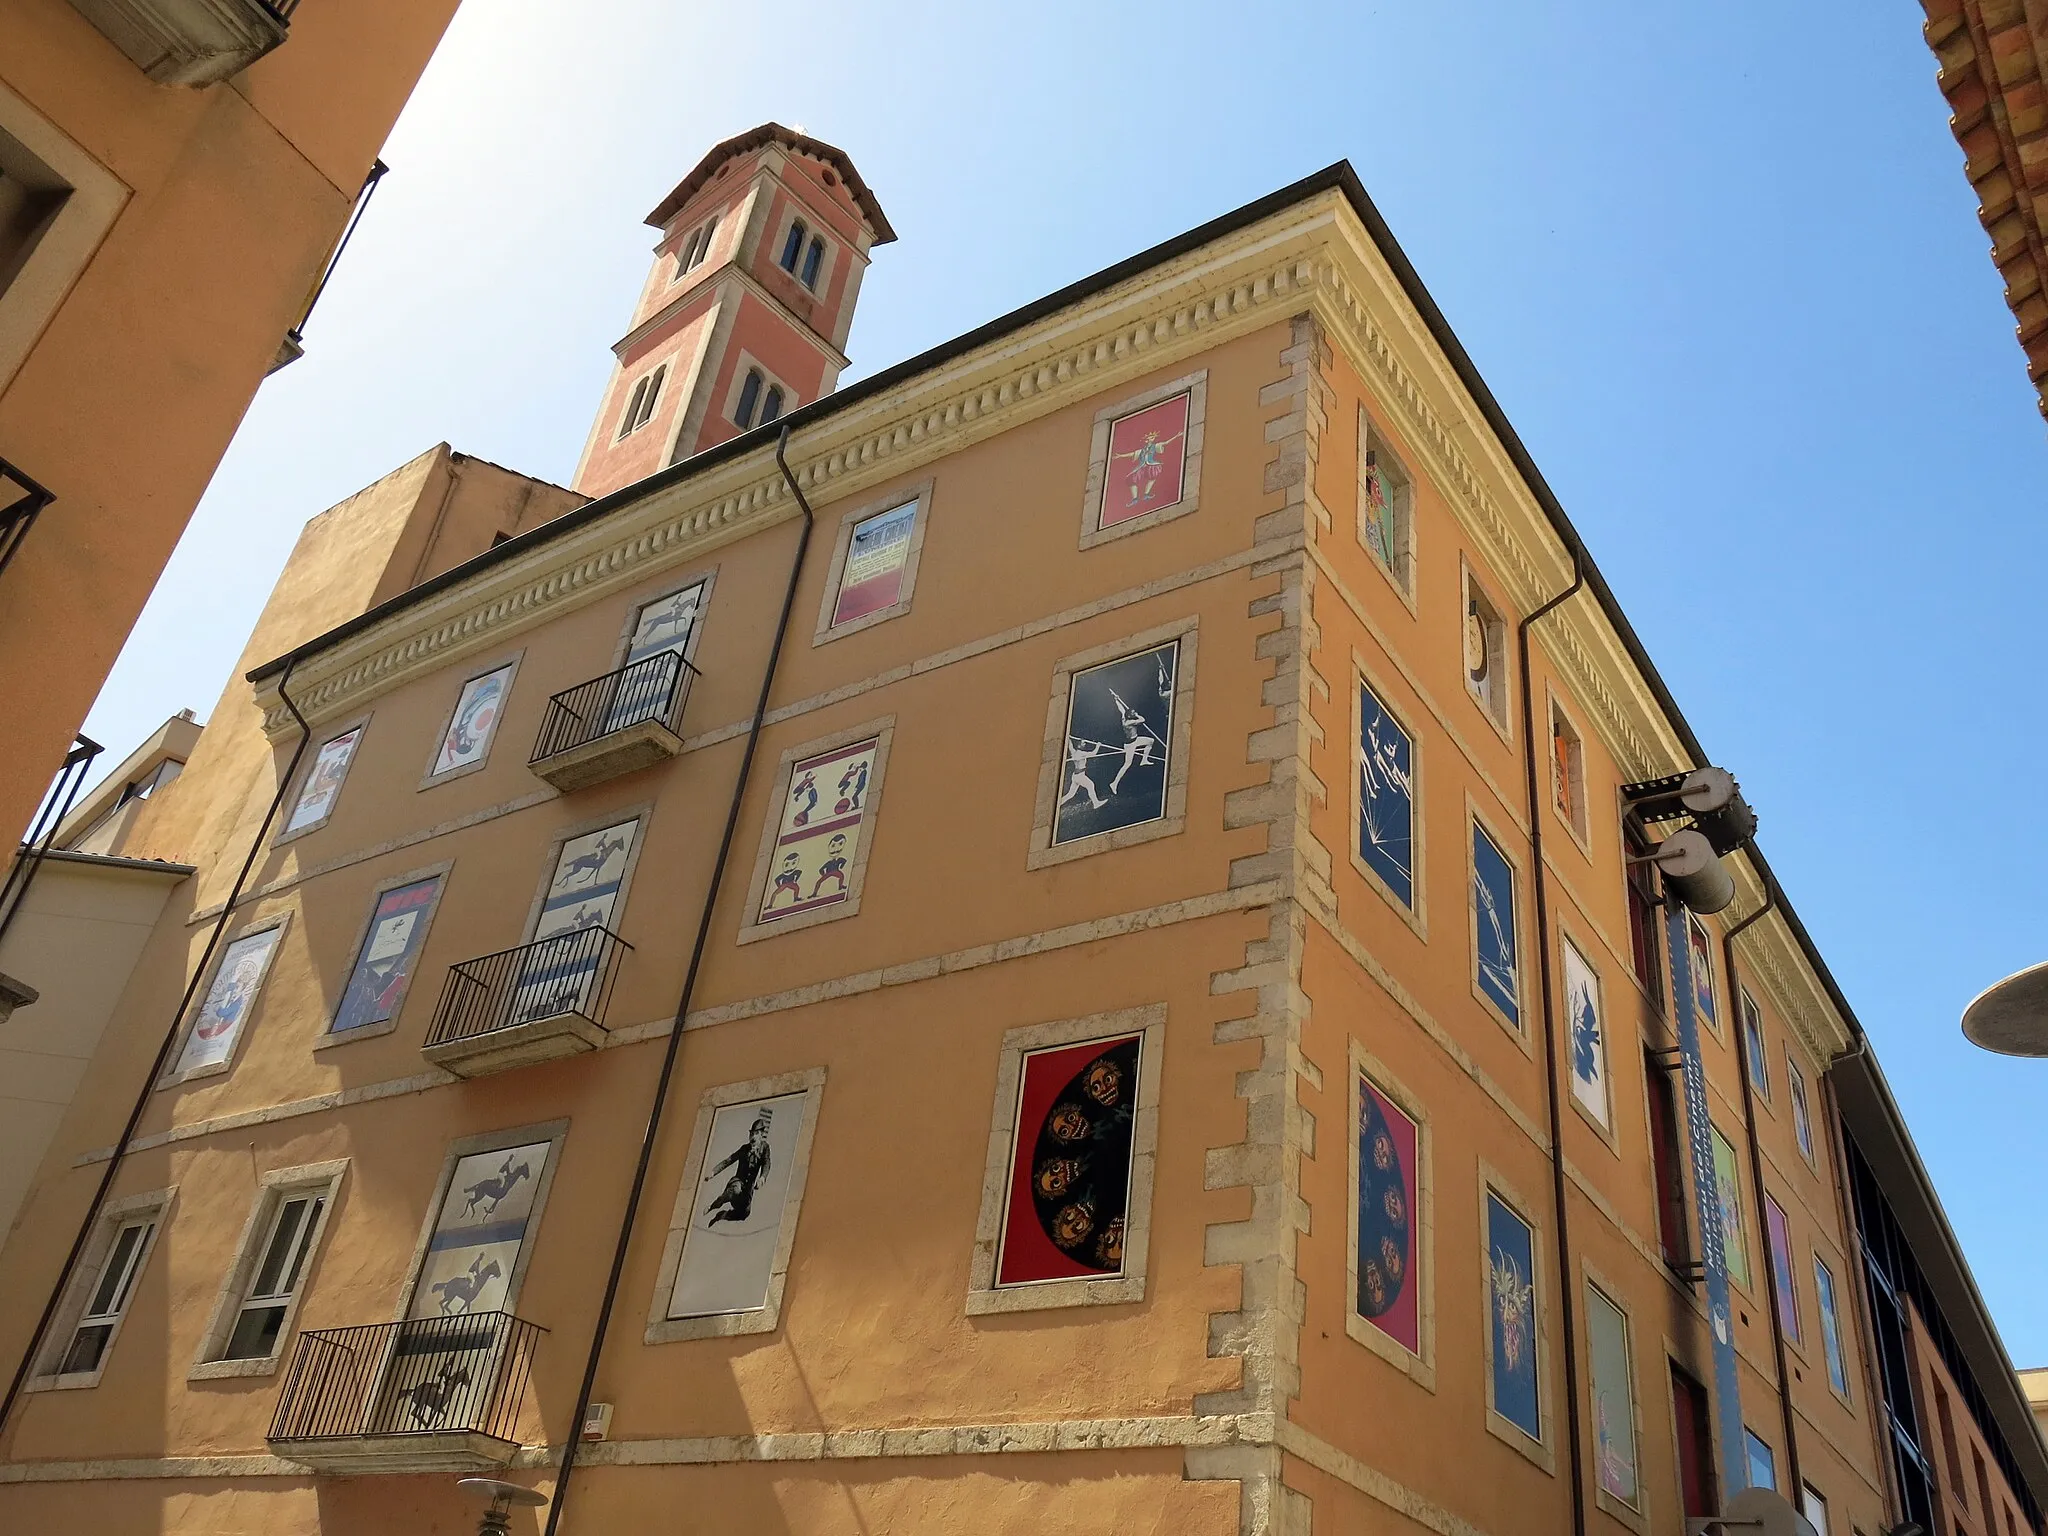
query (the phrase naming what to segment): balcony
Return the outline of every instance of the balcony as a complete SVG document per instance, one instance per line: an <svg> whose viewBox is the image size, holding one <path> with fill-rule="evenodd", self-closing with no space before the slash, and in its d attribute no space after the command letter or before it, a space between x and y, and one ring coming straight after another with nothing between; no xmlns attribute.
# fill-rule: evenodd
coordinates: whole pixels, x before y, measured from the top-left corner
<svg viewBox="0 0 2048 1536"><path fill-rule="evenodd" d="M666 760L680 752L682 743L675 729L697 669L675 652L662 652L552 696L529 765L536 774L563 792L588 787Z"/></svg>
<svg viewBox="0 0 2048 1536"><path fill-rule="evenodd" d="M504 1312L483 1312L301 1333L267 1438L277 1455L324 1473L407 1473L472 1471L504 1466L520 1446L519 1421L535 1348L546 1330Z"/></svg>
<svg viewBox="0 0 2048 1536"><path fill-rule="evenodd" d="M422 1051L426 1059L461 1077L475 1077L597 1049L606 1037L604 1018L622 954L633 947L600 926L555 935L451 967Z"/></svg>
<svg viewBox="0 0 2048 1536"><path fill-rule="evenodd" d="M70 0L75 8L156 84L202 87L228 78L285 41L291 14L299 0Z"/></svg>

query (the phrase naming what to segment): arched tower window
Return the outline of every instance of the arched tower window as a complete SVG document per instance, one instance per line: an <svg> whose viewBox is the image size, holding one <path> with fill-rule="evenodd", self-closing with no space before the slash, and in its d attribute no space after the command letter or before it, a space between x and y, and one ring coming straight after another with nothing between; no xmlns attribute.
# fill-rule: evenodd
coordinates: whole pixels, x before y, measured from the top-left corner
<svg viewBox="0 0 2048 1536"><path fill-rule="evenodd" d="M784 408L784 395L780 386L772 386L767 391L760 414L760 424L765 425L779 418Z"/></svg>
<svg viewBox="0 0 2048 1536"><path fill-rule="evenodd" d="M666 373L665 362L637 382L621 419L618 435L621 439L646 423L652 417Z"/></svg>
<svg viewBox="0 0 2048 1536"><path fill-rule="evenodd" d="M756 411L759 404L763 386L762 376L758 370L750 368L743 382L735 412L735 421L743 429L751 428L754 424Z"/></svg>
<svg viewBox="0 0 2048 1536"><path fill-rule="evenodd" d="M781 254L779 263L783 269L794 275L797 271L799 261L802 256L808 231L803 221L799 219L792 223Z"/></svg>
<svg viewBox="0 0 2048 1536"><path fill-rule="evenodd" d="M822 237L812 236L804 261L801 276L801 280L806 287L815 289L825 251L825 246Z"/></svg>

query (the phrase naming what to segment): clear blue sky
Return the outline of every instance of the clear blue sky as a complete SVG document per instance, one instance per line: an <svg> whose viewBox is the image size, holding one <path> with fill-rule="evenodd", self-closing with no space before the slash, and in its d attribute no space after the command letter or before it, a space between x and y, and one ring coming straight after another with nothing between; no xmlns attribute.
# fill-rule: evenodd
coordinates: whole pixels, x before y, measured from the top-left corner
<svg viewBox="0 0 2048 1536"><path fill-rule="evenodd" d="M850 346L857 378L1340 158L1351 160L1591 546L1710 752L1737 772L1762 818L1762 842L1869 1030L2018 1364L2048 1364L2048 1323L2029 1278L2044 1255L2028 1126L2048 1101L2048 1066L1985 1057L1958 1035L1959 1009L1988 980L2048 955L2039 806L2020 780L2046 747L2035 686L2048 446L1911 0L1726 1L1712 6L1474 0L1462 5L884 6L681 7L662 0L467 0L386 152L392 171L309 332L307 357L266 384L88 726L118 753L183 704L208 713L301 522L437 441L557 481L568 478L649 254L643 215L712 142L772 116L846 148L901 233L871 269Z"/></svg>

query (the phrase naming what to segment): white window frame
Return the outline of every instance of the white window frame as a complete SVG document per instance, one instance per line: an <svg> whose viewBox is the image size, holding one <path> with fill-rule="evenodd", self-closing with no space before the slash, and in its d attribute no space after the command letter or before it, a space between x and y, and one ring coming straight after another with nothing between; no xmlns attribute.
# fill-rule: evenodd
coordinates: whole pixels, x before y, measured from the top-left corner
<svg viewBox="0 0 2048 1536"><path fill-rule="evenodd" d="M176 1186L113 1200L104 1207L85 1262L77 1266L55 1319L56 1323L41 1345L36 1376L27 1385L27 1390L68 1390L96 1388L104 1375L159 1237L168 1221L176 1195ZM89 1311L121 1233L129 1227L146 1224L145 1235L129 1255L111 1312ZM92 1370L65 1373L61 1367L83 1327L107 1325L110 1331Z"/></svg>
<svg viewBox="0 0 2048 1536"><path fill-rule="evenodd" d="M262 1175L239 1239L234 1262L224 1276L206 1332L186 1379L195 1380L274 1375L292 1337L297 1314L319 1255L349 1160L343 1159L276 1169ZM299 1256L288 1291L266 1298L254 1298L249 1292L273 1242L282 1215L292 1201L304 1198L322 1201L317 1213L298 1236ZM224 1355L244 1312L255 1306L276 1306L281 1300L285 1311L270 1355L229 1358Z"/></svg>

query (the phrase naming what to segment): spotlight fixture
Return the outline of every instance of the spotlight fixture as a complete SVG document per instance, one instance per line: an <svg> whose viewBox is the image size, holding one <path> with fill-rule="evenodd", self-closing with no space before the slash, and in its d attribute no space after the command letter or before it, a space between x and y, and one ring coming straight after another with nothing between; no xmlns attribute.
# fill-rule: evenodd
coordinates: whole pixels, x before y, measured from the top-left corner
<svg viewBox="0 0 2048 1536"><path fill-rule="evenodd" d="M1643 861L1657 864L1669 895L1696 913L1709 914L1723 910L1734 899L1734 879L1718 861L1753 837L1758 822L1731 772L1712 766L1622 786L1623 797L1639 821L1650 824L1690 818L1691 825L1666 837Z"/></svg>

